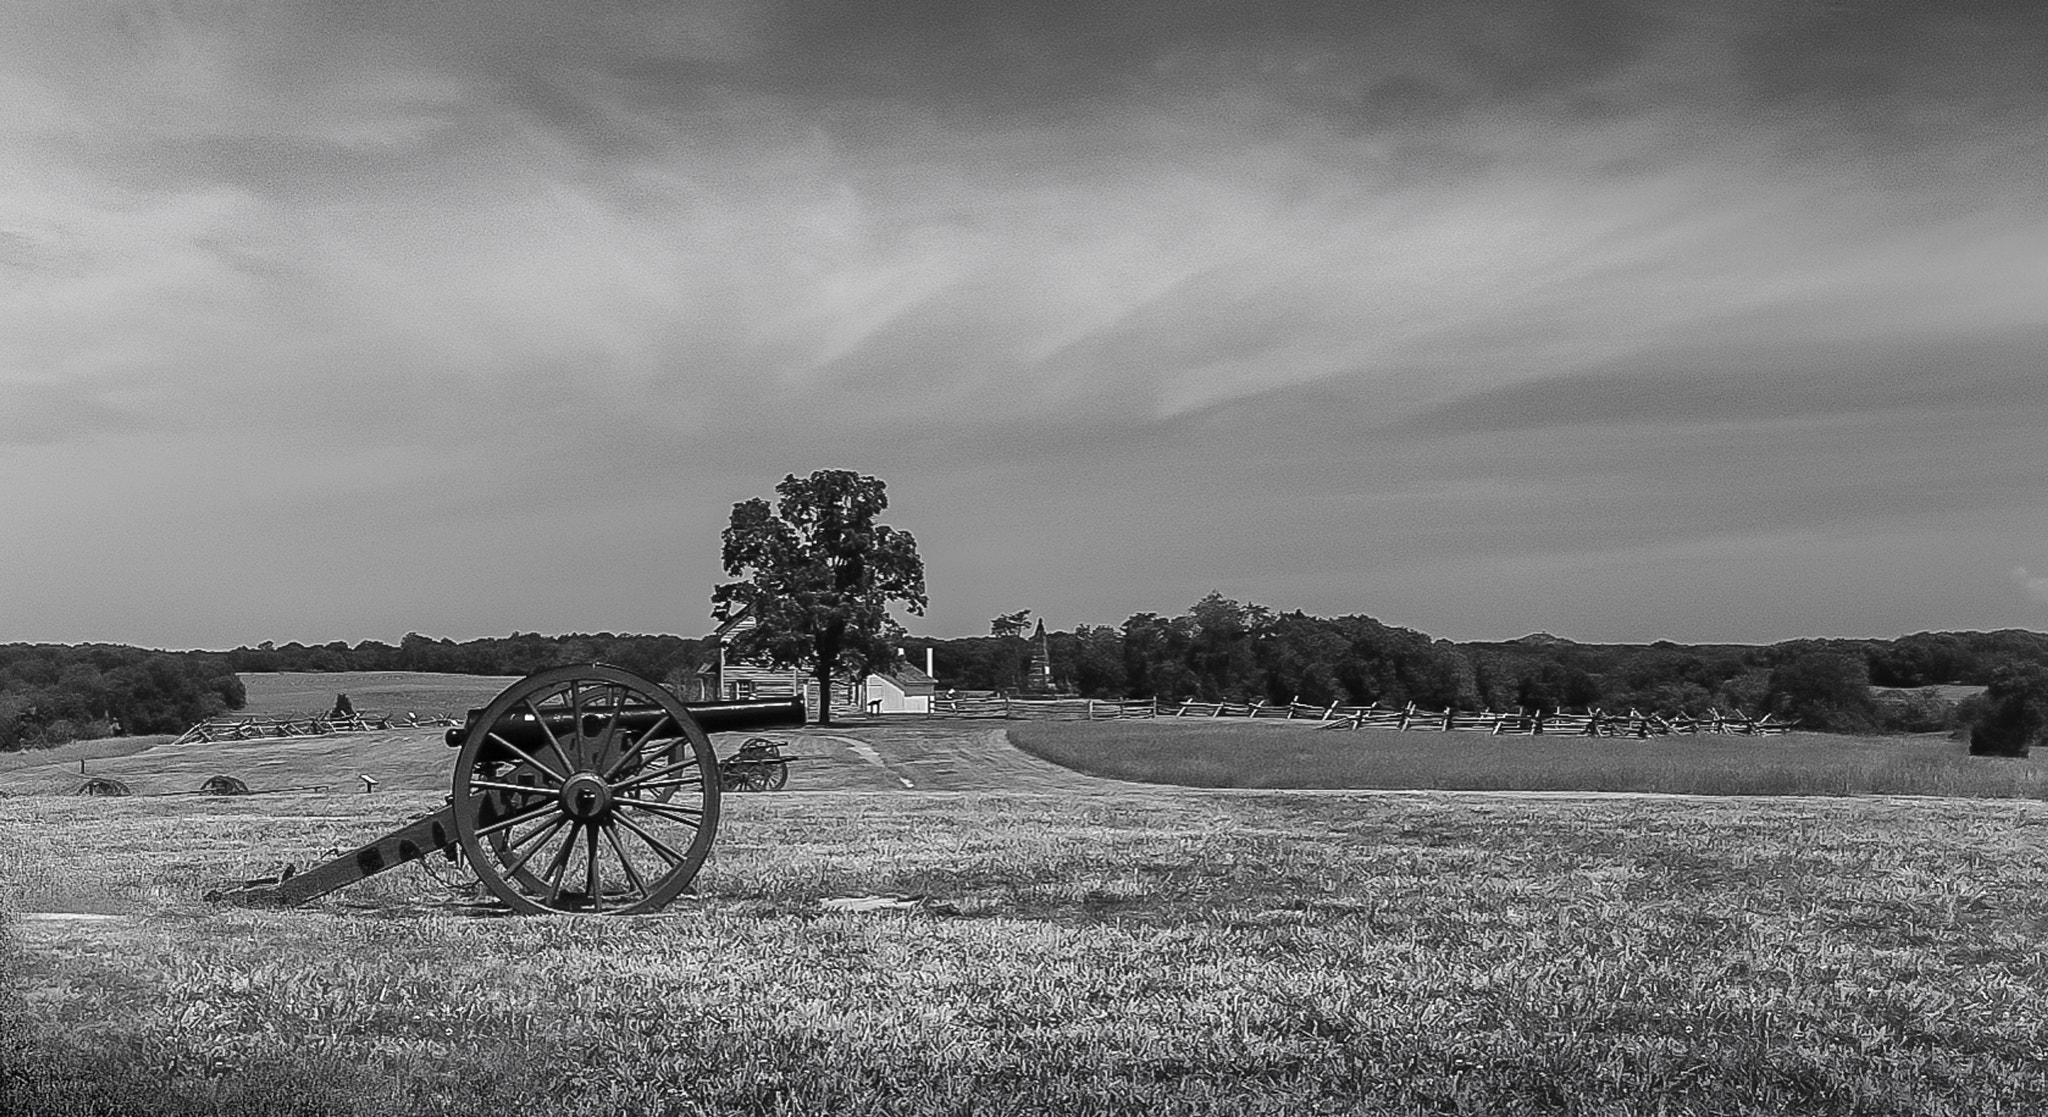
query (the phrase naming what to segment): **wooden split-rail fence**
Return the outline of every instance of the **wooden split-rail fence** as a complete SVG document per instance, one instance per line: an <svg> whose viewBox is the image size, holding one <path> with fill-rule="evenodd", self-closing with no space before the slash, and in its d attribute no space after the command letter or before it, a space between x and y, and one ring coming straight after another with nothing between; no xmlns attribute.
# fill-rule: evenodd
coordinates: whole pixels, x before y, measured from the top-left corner
<svg viewBox="0 0 2048 1117"><path fill-rule="evenodd" d="M381 715L339 717L292 715L273 717L212 718L194 725L172 743L177 744L309 737L415 727L452 727L461 724L454 719L437 716L421 717L408 714L396 717Z"/></svg>
<svg viewBox="0 0 2048 1117"><path fill-rule="evenodd" d="M1251 702L1247 703L1066 698L933 697L931 717L1024 720L1100 720L1134 718L1257 718L1314 721L1318 728L1487 733L1493 735L1610 737L1642 738L1709 733L1766 736L1787 733L1796 724L1766 714L1759 717L1710 709L1704 716L1646 714L1633 709L1622 715L1595 708L1579 713L1556 711L1469 712L1420 709L1411 703L1403 707Z"/></svg>

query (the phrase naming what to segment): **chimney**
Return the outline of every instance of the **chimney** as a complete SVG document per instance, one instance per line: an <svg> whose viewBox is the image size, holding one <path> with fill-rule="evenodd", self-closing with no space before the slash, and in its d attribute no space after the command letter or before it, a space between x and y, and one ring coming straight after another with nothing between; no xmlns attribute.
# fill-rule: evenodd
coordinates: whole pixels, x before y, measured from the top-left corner
<svg viewBox="0 0 2048 1117"><path fill-rule="evenodd" d="M925 673L929 676L935 678L934 655L935 648L929 645L926 650L926 656Z"/></svg>

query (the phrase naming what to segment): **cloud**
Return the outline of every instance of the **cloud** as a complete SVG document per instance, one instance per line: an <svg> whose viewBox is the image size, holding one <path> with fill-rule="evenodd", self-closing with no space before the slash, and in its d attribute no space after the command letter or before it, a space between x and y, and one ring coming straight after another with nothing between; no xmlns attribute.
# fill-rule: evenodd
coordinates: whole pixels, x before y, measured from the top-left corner
<svg viewBox="0 0 2048 1117"><path fill-rule="evenodd" d="M1114 406L1165 416L1332 379L1372 383L1384 403L1420 409L1561 377L1610 375L1626 400L1684 376L1703 393L1770 399L1717 361L1726 336L1793 355L1871 323L1890 330L1971 328L2029 314L2048 235L2023 199L1976 212L1953 189L1873 189L1858 165L1797 155L1791 122L1743 128L1696 95L1753 82L1733 60L1775 56L1768 35L1624 5L1395 7L1372 20L1332 9L1160 19L1160 12L974 14L886 4L807 14L772 4L724 6L685 18L671 7L622 4L603 17L545 4L519 5L498 19L400 12L396 25L278 8L250 23L203 5L137 8L120 35L76 35L67 64L25 67L48 101L90 125L30 142L29 159L74 179L10 209L80 250L95 287L65 293L78 315L35 323L58 334L143 302L174 309L129 331L165 375L229 378L222 390L259 400L361 367L400 364L426 375L518 386L538 374L602 400L616 381L685 380L698 395L753 406L815 398L873 415L906 390L965 415L1000 401L1055 422ZM1854 47L1809 27L1827 58ZM1483 13L1493 30L1475 39L1461 22Z"/></svg>
<svg viewBox="0 0 2048 1117"><path fill-rule="evenodd" d="M2012 579L2032 601L2043 604L2048 604L2048 577L2033 577L2025 567L2015 567L2011 572Z"/></svg>
<svg viewBox="0 0 2048 1117"><path fill-rule="evenodd" d="M1257 543L1300 535L1299 563L1341 585L1344 565L1581 555L1613 538L1715 542L2027 507L2038 487L2048 235L2039 16L1770 4L1504 3L1043 5L453 2L411 6L49 2L0 11L0 439L66 498L32 506L53 553L84 546L60 504L122 504L145 474L165 532L220 515L196 493L239 491L274 539L294 520L376 521L410 541L453 521L513 550L565 516L646 524L755 493L786 471L852 463L950 507L1020 507L1101 527L1100 553L1174 558L1194 596L1217 583L1201 562L1278 568L1252 546L1149 530L1126 510L1160 505L1195 523L1207 501L1257 504ZM991 552L1027 556L1047 529L1016 515ZM320 554L281 549L269 565L320 564ZM218 558L186 543L194 579ZM1086 507L1040 505L1033 483ZM1102 575L1105 601L1135 584ZM226 445L259 465L211 460Z"/></svg>
<svg viewBox="0 0 2048 1117"><path fill-rule="evenodd" d="M93 385L59 382L0 384L0 452L10 447L47 446L92 439L133 430L142 426L138 416L108 401Z"/></svg>
<svg viewBox="0 0 2048 1117"><path fill-rule="evenodd" d="M2038 355L2048 343L2048 328L1989 327L1967 334L1923 327L1906 335L1846 339L1802 337L1803 328L1787 328L1779 337L1747 337L1714 346L1694 341L1647 346L1624 362L1486 388L1424 412L1400 428L1409 433L1438 434L1454 431L1521 432L1625 424L1660 427L1726 424L1781 426L1908 411L1926 420L1938 413L1961 414L1990 411L2048 413L2048 381L2039 376Z"/></svg>

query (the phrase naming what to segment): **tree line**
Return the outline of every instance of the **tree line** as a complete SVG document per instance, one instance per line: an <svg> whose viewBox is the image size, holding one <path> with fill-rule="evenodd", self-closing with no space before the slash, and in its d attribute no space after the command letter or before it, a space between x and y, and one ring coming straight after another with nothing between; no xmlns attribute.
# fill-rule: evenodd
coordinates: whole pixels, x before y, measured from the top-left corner
<svg viewBox="0 0 2048 1117"><path fill-rule="evenodd" d="M459 642L409 632L397 645L367 639L354 645L341 641L312 645L263 643L216 654L235 672L406 671L459 674L521 676L551 666L600 662L620 666L650 679L677 682L715 657L708 640L667 635L597 633L552 636L515 632L508 636Z"/></svg>
<svg viewBox="0 0 2048 1117"><path fill-rule="evenodd" d="M1589 708L1699 714L1709 708L1796 719L1806 728L1844 732L1925 732L1951 728L1981 713L1981 704L1948 702L1925 688L1946 684L1992 686L2000 670L2017 664L2048 668L2048 634L2026 631L1922 633L1891 640L1799 639L1770 645L1584 644L1540 634L1499 642L1451 642L1361 615L1315 617L1209 595L1178 616L1138 613L1116 627L1088 625L1045 634L1055 678L1069 692L1085 697L1362 705L1548 710ZM1005 635L905 642L920 662L925 647L934 648L939 685L964 690L1014 691L1022 687L1035 645L1019 634L1016 613L991 623Z"/></svg>
<svg viewBox="0 0 2048 1117"><path fill-rule="evenodd" d="M211 653L153 651L117 645L0 644L0 750L49 747L71 740L116 735L179 732L198 721L244 705L244 687L226 657Z"/></svg>
<svg viewBox="0 0 2048 1117"><path fill-rule="evenodd" d="M2038 737L2048 694L2048 634L2026 631L1920 633L1891 640L1798 639L1770 645L1585 644L1539 634L1498 642L1451 642L1361 615L1318 617L1209 595L1177 616L1136 613L1117 626L1087 624L1045 634L1056 682L1066 691L1087 697L1404 705L1469 709L1605 709L1697 714L1710 707L1798 719L1805 728L1844 732L1941 730L1978 723L2000 741ZM174 732L244 704L238 672L391 670L514 676L561 664L606 662L664 682L688 698L698 697L689 685L717 656L708 638L602 633L553 636L516 632L508 636L459 642L412 633L397 642L264 643L220 652L165 652L110 645L0 645L0 750L43 747L92 736ZM1012 623L1004 634L950 639L904 636L899 643L914 664L933 649L940 688L1014 692L1024 685L1034 647ZM1943 684L1991 686L1988 696L1953 704L1921 689Z"/></svg>
<svg viewBox="0 0 2048 1117"><path fill-rule="evenodd" d="M578 634L551 636L529 633L459 642L412 633L395 645L378 641L244 645L228 651L156 651L116 645L0 644L0 751L53 747L74 739L181 732L199 721L245 707L246 696L240 672L295 672L396 671L519 676L550 666L598 662L615 664L683 690L697 671L716 656L706 640L664 635Z"/></svg>

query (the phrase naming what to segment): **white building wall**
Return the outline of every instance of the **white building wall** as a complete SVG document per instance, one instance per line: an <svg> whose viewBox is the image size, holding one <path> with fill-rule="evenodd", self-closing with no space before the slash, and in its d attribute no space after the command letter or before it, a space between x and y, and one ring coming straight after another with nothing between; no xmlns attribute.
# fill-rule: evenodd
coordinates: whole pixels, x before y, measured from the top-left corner
<svg viewBox="0 0 2048 1117"><path fill-rule="evenodd" d="M865 680L865 703L867 711L877 713L901 713L928 714L930 710L930 695L909 695L885 677L872 675Z"/></svg>

